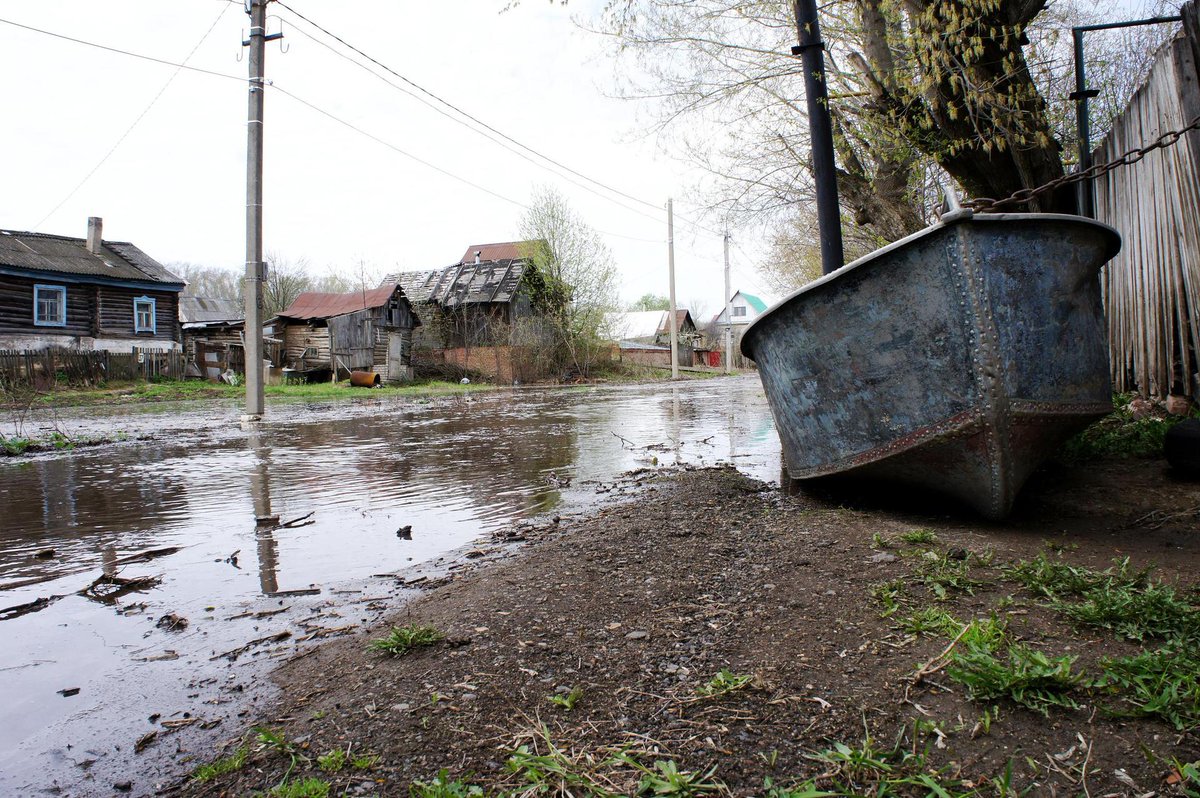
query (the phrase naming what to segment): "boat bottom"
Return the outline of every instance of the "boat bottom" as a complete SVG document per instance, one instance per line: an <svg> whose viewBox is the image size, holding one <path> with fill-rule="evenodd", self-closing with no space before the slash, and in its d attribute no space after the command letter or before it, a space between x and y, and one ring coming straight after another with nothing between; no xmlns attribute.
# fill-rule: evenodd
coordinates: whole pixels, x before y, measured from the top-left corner
<svg viewBox="0 0 1200 798"><path fill-rule="evenodd" d="M1047 405L1031 403L1013 403L1002 422L990 421L980 414L973 414L948 428L942 424L932 435L913 434L920 443L902 451L881 450L875 459L870 452L857 455L856 466L837 472L839 479L887 481L934 491L952 497L989 519L999 520L1009 513L1017 495L1035 469L1072 436L1112 410L1108 405ZM830 477L830 470L820 474L790 473L793 478L803 480Z"/></svg>

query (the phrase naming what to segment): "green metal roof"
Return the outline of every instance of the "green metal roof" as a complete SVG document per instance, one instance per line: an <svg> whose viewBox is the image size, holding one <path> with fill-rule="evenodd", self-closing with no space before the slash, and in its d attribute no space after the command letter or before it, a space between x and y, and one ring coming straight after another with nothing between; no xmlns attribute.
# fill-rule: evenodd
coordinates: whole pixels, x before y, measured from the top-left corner
<svg viewBox="0 0 1200 798"><path fill-rule="evenodd" d="M739 292L744 299L759 313L766 311L767 307L766 303L764 301L757 297L744 292Z"/></svg>

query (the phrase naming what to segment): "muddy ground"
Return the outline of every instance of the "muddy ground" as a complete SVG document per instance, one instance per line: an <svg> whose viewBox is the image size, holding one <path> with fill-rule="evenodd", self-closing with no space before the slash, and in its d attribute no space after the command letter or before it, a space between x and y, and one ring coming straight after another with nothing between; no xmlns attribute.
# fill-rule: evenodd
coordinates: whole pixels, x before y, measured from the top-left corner
<svg viewBox="0 0 1200 798"><path fill-rule="evenodd" d="M330 795L409 795L414 782L462 781L427 795L467 795L467 784L506 794L633 794L639 789L667 794L783 795L806 781L833 794L864 793L893 777L892 795L939 794L895 780L927 778L958 795L1182 795L1189 778L1179 765L1200 759L1200 737L1160 719L1121 717L1121 700L1099 689L1076 689L1077 709L1051 708L1046 717L1003 698L974 701L945 668L953 634L904 632L902 619L931 606L964 621L993 616L1006 623L1010 635L1049 656L1075 655L1074 672L1097 673L1101 658L1136 653L1140 645L1108 631L1074 626L1011 578L1004 567L1040 555L1102 570L1124 556L1167 582L1190 586L1200 572L1200 484L1173 477L1165 462L1150 460L1047 467L1030 482L1010 520L993 525L918 498L855 489L788 495L724 468L642 475L642 491L627 502L553 524L514 556L430 589L376 630L323 645L277 670L282 699L219 749L191 752L198 766L246 751L245 763L226 774L179 784L167 791L188 796L318 795L327 781ZM440 643L394 658L366 649L393 625L428 625L446 634ZM923 562L942 556L964 565L967 584L936 587L920 577ZM813 757L842 743L861 755L868 738L880 764L856 767ZM255 734L254 728L270 728L274 744Z"/></svg>

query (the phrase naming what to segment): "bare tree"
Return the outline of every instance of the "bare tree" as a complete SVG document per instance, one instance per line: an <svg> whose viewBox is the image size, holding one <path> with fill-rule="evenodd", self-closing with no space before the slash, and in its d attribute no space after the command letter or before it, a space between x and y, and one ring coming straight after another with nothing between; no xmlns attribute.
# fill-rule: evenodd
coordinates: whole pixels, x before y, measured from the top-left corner
<svg viewBox="0 0 1200 798"><path fill-rule="evenodd" d="M263 285L263 310L265 319L276 315L293 303L301 293L312 289L312 280L308 272L308 261L303 258L292 261L272 251L266 258L266 278Z"/></svg>
<svg viewBox="0 0 1200 798"><path fill-rule="evenodd" d="M535 243L527 254L536 268L530 271L527 285L535 305L551 320L565 362L584 376L608 349L605 332L606 315L619 308L617 271L611 253L598 234L573 211L558 192L551 188L541 188L535 192L520 225L522 238Z"/></svg>
<svg viewBox="0 0 1200 798"><path fill-rule="evenodd" d="M168 270L188 283L186 293L192 296L241 301L243 287L241 274L235 270L183 262L174 262L165 265Z"/></svg>

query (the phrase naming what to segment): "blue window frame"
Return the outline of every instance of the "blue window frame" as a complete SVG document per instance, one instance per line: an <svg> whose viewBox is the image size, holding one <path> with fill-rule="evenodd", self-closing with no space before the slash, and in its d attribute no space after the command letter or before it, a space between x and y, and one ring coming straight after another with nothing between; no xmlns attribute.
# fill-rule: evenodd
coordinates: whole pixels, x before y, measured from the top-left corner
<svg viewBox="0 0 1200 798"><path fill-rule="evenodd" d="M134 298L134 324L135 332L156 333L156 300L146 296Z"/></svg>
<svg viewBox="0 0 1200 798"><path fill-rule="evenodd" d="M36 326L66 327L66 286L56 285L34 284L33 320Z"/></svg>

